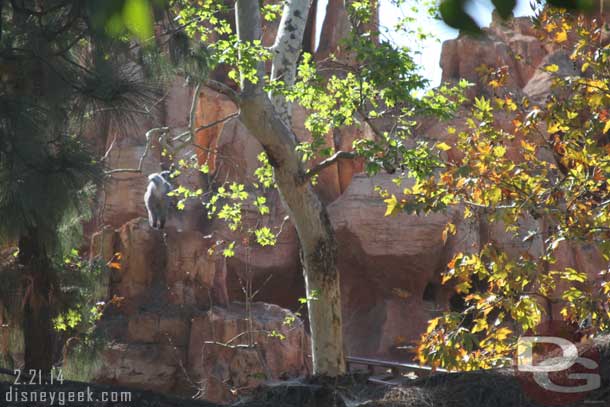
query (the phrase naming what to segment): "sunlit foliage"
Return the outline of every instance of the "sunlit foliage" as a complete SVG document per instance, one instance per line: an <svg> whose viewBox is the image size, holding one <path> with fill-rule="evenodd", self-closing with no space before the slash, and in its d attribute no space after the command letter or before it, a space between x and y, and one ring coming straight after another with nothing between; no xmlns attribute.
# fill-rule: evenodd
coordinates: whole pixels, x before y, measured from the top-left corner
<svg viewBox="0 0 610 407"><path fill-rule="evenodd" d="M431 321L419 347L419 361L456 369L486 368L510 364L517 336L533 329L544 319L550 318L548 304L559 304L561 316L577 328L580 322L590 318L594 332L607 331L610 327L610 286L606 269L601 269L597 275L559 265L556 255L568 245L588 245L600 251L606 260L610 259L610 197L609 192L610 160L607 134L610 129L610 105L608 56L610 51L602 40L602 21L595 18L572 15L566 11L548 8L537 17L542 40L569 51L570 59L582 75L564 76L558 66L553 64L542 67L552 78L552 93L543 101L535 102L504 89L503 82L507 73L490 76L489 85L496 90L494 98L478 97L473 101L464 132L448 127L448 135L458 137L454 146L439 142L436 149L452 153L453 158L442 162L431 176L421 177L400 196L386 196L389 213L438 211L457 204L461 207L465 222L482 220L500 226L514 242L537 242L541 249L509 251L493 238L471 253L457 253L448 266L442 282L454 286L465 302L465 309L446 313ZM511 131L498 125L500 115L511 124ZM449 225L445 233L455 233L455 226Z"/></svg>

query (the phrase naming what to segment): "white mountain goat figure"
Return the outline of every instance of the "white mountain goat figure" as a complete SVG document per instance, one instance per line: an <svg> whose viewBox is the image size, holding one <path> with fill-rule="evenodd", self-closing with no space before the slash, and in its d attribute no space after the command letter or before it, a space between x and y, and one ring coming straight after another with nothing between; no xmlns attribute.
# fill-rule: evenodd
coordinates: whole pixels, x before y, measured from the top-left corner
<svg viewBox="0 0 610 407"><path fill-rule="evenodd" d="M148 214L149 223L151 228L159 229L163 229L166 221L171 199L167 194L174 189L169 180L170 171L163 171L159 173L153 173L148 176L149 181L147 189L144 196L144 199Z"/></svg>

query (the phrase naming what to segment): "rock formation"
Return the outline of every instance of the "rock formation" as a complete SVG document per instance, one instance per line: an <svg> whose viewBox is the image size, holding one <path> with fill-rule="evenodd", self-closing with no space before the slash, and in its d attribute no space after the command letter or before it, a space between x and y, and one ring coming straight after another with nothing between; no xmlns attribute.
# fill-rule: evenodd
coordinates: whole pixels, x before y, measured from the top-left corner
<svg viewBox="0 0 610 407"><path fill-rule="evenodd" d="M224 259L215 251L219 241L239 238L221 222L208 220L201 204L192 203L169 219L165 233L150 229L144 220L145 211L142 199L148 174L167 164L158 145L153 145L152 153L144 158L142 174L115 174L103 189L90 254L108 260L121 253L120 266L109 275L109 294L124 298L120 307L112 310L99 327L111 340L101 355L101 366L96 373L97 381L199 396L218 402L231 400L242 389L251 388L266 379L280 379L308 372L308 343L305 325L298 319L290 326L283 321L294 317L304 292L297 237L275 191L266 196L272 212L264 220L283 229L274 248L238 244L234 258ZM458 209L428 216L384 217L385 207L374 186L393 187L389 175L365 176L359 161L342 161L322 171L316 189L327 205L338 240L347 354L411 359L408 349L420 335L428 319L449 306L453 290L440 284L440 276L454 252L477 249L481 243L494 239L508 247L515 244L515 238L505 235L496 225L462 222ZM550 61L569 72L563 53L543 46L527 19L518 18L508 23L495 21L482 38L461 37L444 43L441 59L444 82L466 78L475 83L471 94L492 94L494 90L478 79L477 67L485 63L491 68L509 67L508 88L538 99L550 91L548 80L539 68ZM258 164L256 157L261 150L236 117L224 123L198 133L195 141L200 148L189 147L176 159L193 157L215 171L217 179L249 183ZM174 129L175 134L187 128L192 89L177 80L170 88L157 121ZM146 143L142 132L116 140L112 130L107 135L108 164L112 168L136 168ZM205 88L200 91L195 127L214 122L236 111L234 105L223 96ZM560 263L595 273L606 263L588 247L565 248ZM321 47L321 57L333 49L346 26L342 2L330 1L326 40ZM419 130L425 138L454 142L445 130L448 125L463 129L463 122L458 118L450 123L424 123ZM356 137L368 137L370 129L353 127L328 135L329 144L345 150ZM210 180L196 171L181 173L178 184L207 187ZM249 278L260 292L251 308L243 303L243 281ZM309 137L303 125L306 112L297 106L293 116L295 132L303 141ZM442 232L448 222L456 222L458 233L443 242ZM244 224L255 222L254 208L244 216ZM497 123L510 132L512 124L507 118ZM539 250L535 240L518 249ZM540 226L533 218L523 229ZM255 348L247 347L251 340L259 345ZM255 335L242 334L253 327Z"/></svg>

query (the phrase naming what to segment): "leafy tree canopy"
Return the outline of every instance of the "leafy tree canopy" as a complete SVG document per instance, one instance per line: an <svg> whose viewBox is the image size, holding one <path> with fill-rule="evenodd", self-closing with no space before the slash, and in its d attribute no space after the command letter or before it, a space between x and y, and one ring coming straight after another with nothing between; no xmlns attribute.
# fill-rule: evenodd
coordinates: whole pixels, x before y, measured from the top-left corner
<svg viewBox="0 0 610 407"><path fill-rule="evenodd" d="M552 91L544 101L534 101L504 89L507 72L500 71L490 77L489 84L495 91L495 97L478 97L472 103L464 132L449 127L447 133L456 137L456 145L438 143L437 148L454 153L453 158L439 165L432 176L420 177L412 187L404 188L402 196L386 195L389 214L437 211L457 204L463 208L464 222L485 222L502 228L513 242L536 243L532 249L513 250L493 239L483 243L479 250L457 253L450 263L443 281L454 285L465 301L464 309L446 313L430 322L427 332L422 337L419 353L421 361L450 368L465 369L486 368L510 364L518 335L532 330L544 319L552 318L549 308L558 307L563 318L577 327L581 321L590 320L594 332L603 332L610 328L609 285L607 270L603 269L596 276L558 262L558 255L568 247L588 247L610 260L610 207L608 180L610 169L607 134L610 129L608 47L603 40L603 20L570 13L564 9L546 8L537 18L542 39L558 49L564 48L581 75L565 75L555 63L542 67L552 78ZM510 124L511 130L499 125L501 115ZM456 225L448 224L446 233L455 233Z"/></svg>

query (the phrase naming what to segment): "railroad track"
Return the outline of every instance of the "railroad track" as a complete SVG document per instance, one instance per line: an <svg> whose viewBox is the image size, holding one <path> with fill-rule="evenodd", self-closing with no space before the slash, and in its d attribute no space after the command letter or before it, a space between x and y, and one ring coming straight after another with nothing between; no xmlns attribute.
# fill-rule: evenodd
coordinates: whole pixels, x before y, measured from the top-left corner
<svg viewBox="0 0 610 407"><path fill-rule="evenodd" d="M406 382L412 379L414 374L417 377L425 377L437 373L447 373L446 369L435 368L408 363L377 359L352 356L348 356L346 359L348 371L358 371L355 367L360 366L365 368L370 374L369 381L376 384L391 385L398 385Z"/></svg>

